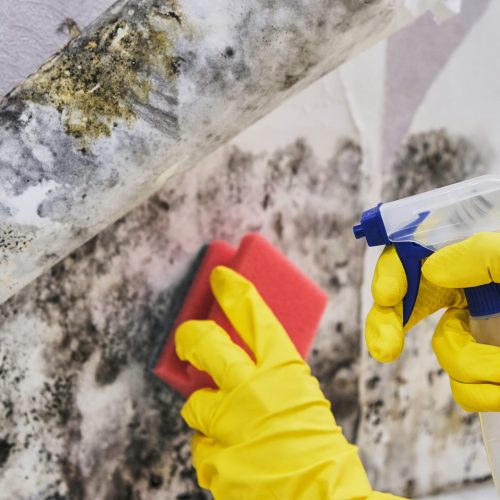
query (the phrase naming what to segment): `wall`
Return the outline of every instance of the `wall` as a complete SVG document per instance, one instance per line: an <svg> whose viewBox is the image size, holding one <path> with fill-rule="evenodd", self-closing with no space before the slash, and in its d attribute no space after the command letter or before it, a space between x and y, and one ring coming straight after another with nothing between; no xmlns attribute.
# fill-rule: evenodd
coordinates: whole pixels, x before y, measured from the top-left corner
<svg viewBox="0 0 500 500"><path fill-rule="evenodd" d="M43 61L66 44L69 37L69 31L68 26L76 25L82 27L86 26L98 16L105 9L113 4L113 0L66 0L62 2L55 0L44 0L40 2L19 2L15 0L3 0L0 4L0 65L2 69L0 77L0 95L4 95L38 68Z"/></svg>
<svg viewBox="0 0 500 500"><path fill-rule="evenodd" d="M433 319L408 335L405 353L396 364L381 366L368 357L362 341L362 318L370 305L369 282L377 251L364 253L363 245L353 240L351 229L361 210L382 199L392 199L495 169L500 129L495 123L500 101L493 76L500 72L496 57L495 27L500 17L500 7L493 2L466 3L464 13L439 27L428 17L327 76L204 160L200 167L168 183L152 198L123 218L0 307L3 322L0 327L0 498L142 498L204 498L197 488L189 459L189 434L178 414L182 401L149 377L147 369L155 346L164 338L169 306L179 280L200 246L214 237L236 242L246 231L261 231L326 290L331 298L309 361L348 436L358 442L372 481L379 488L405 495L422 494L483 480L488 474L476 416L463 413L452 402L447 381L429 349Z"/></svg>

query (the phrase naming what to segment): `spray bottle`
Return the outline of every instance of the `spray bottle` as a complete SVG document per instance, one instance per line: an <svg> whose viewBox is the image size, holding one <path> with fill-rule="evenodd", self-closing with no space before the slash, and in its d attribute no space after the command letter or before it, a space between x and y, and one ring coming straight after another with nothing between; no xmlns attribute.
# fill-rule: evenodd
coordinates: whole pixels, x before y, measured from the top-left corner
<svg viewBox="0 0 500 500"><path fill-rule="evenodd" d="M420 284L422 261L436 251L444 247L468 238L479 232L493 232L500 231L500 177L487 175L400 200L381 204L363 213L359 224L353 228L356 239L365 238L369 246L394 245L405 271L408 283L408 289L403 301L403 326L408 322L416 301ZM469 307L471 333L478 342L500 346L500 284L491 283L485 285L464 289ZM500 413L485 413L480 415L483 437L497 491L500 497Z"/></svg>

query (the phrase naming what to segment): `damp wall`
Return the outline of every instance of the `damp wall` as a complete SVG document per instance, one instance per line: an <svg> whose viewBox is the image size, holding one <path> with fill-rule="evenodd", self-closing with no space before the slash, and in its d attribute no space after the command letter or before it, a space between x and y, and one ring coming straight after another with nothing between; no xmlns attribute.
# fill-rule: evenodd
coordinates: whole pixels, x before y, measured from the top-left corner
<svg viewBox="0 0 500 500"><path fill-rule="evenodd" d="M347 436L357 442L372 482L377 488L411 497L488 480L488 468L481 444L477 417L460 411L451 400L447 379L438 366L430 349L430 336L435 322L432 318L407 337L405 353L397 363L381 366L369 358L364 346L362 318L370 305L369 282L377 252L367 251L352 238L351 227L362 210L383 199L388 200L497 169L500 126L496 124L500 103L495 76L500 73L496 32L500 10L494 2L465 3L462 14L437 27L429 15L315 83L206 158L197 167L164 183L156 193L0 306L0 499L29 498L114 499L118 498L171 499L205 498L197 487L190 460L189 433L178 416L182 401L149 378L147 368L154 347L164 338L169 306L179 281L201 245L217 237L235 243L247 231L260 231L329 293L330 300L309 360Z"/></svg>

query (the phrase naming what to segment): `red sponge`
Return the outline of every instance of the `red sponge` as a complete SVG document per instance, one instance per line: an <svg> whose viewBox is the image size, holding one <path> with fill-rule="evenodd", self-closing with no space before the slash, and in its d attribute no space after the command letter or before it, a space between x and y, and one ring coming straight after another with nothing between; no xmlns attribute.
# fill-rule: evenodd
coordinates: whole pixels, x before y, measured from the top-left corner
<svg viewBox="0 0 500 500"><path fill-rule="evenodd" d="M210 375L197 370L188 363L180 360L175 352L175 331L180 324L187 320L206 319L213 305L214 297L210 288L209 277L212 269L220 265L228 266L236 253L236 248L223 241L214 241L207 248L195 272L181 308L174 321L170 332L153 369L154 374L181 394L187 396L195 390L201 387L210 387L214 385Z"/></svg>
<svg viewBox="0 0 500 500"><path fill-rule="evenodd" d="M208 375L179 360L175 352L175 330L179 324L188 319L210 319L215 321L226 330L236 343L246 348L243 342L234 330L212 295L209 284L209 276L212 269L218 265L224 265L237 271L252 282L282 324L301 355L307 357L327 301L327 295L310 280L266 240L258 234L250 234L243 239L238 250L223 242L213 242L208 249L189 290L186 299L153 371L155 375L186 397L195 390L204 387L216 387Z"/></svg>

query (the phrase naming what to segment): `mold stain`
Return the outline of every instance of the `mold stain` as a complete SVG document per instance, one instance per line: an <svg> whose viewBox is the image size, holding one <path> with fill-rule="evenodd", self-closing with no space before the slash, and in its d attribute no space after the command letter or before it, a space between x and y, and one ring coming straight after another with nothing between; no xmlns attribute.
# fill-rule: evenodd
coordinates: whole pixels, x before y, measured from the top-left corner
<svg viewBox="0 0 500 500"><path fill-rule="evenodd" d="M28 243L34 238L29 236L23 235L17 232L13 226L7 225L0 225L0 262L1 260L1 256L3 252L10 252L15 253L23 251Z"/></svg>
<svg viewBox="0 0 500 500"><path fill-rule="evenodd" d="M2 467L7 461L9 457L11 450L14 446L14 444L9 442L7 438L0 438L0 467Z"/></svg>
<svg viewBox="0 0 500 500"><path fill-rule="evenodd" d="M490 153L487 148L481 147L469 138L451 133L445 129L437 129L411 135L399 151L389 178L386 180L383 193L383 200L398 199L448 185L465 179L472 176L477 176L488 172L490 165Z"/></svg>
<svg viewBox="0 0 500 500"><path fill-rule="evenodd" d="M174 86L178 69L178 59L173 52L173 41L182 23L182 16L173 7L172 2L155 1L152 9L129 9L128 14L120 13L103 25L73 40L18 88L12 97L54 107L62 117L65 133L77 139L84 148L93 139L110 136L113 128L120 122L132 123L137 117L136 107L148 105L153 78L165 80Z"/></svg>
<svg viewBox="0 0 500 500"><path fill-rule="evenodd" d="M41 456L39 464L48 493L55 495L58 487L51 485L58 480L70 499L160 498L184 500L207 499L197 486L190 453L190 435L179 414L183 400L148 376L152 356L164 340L178 283L174 270L188 263L196 246L186 246L176 233L176 220L188 229L189 238L201 244L218 237L231 240L263 223L264 234L286 253L296 251L316 272L315 278L337 276L340 289L350 291L343 272L357 276L358 267L347 246L342 244L342 235L350 231L351 221L324 215L325 200L335 203L329 212L348 206L361 161L359 145L345 140L336 147L331 161L320 163L307 141L301 139L264 158L236 148L225 160L205 173L200 171L199 183L193 190L189 174L171 181L155 196L83 246L0 307L0 315L7 324L0 329L0 386L6 406L3 415L9 442L14 443L11 461L36 455L41 439L52 459ZM350 437L359 411L357 403L357 374L353 360L360 333L348 321L354 310L325 324L320 352L310 360ZM79 403L82 387L91 387L93 391L124 391L115 422L105 437L84 432L92 417L81 410ZM42 336L34 328L20 336L4 334L17 316L26 316L41 325L55 325L54 332L42 339L43 374L32 370L21 354L33 350L25 335ZM141 251L147 238L147 250L167 267L160 289L151 286L147 269L129 270L129 265ZM28 432L32 436L24 448L20 431L25 418L22 403L28 396L21 391L34 376L42 388L30 402ZM197 236L197 217L207 229L203 236ZM96 426L106 422L108 415L94 416ZM98 360L91 370L87 364L94 355ZM341 320L341 334L331 335ZM192 203L199 205L195 214L188 209ZM29 492L35 495L41 492L38 486ZM0 488L9 488L0 477ZM341 292L327 288L335 297ZM330 227L339 225L338 235ZM222 217L234 210L234 217ZM334 189L344 194L336 196Z"/></svg>

